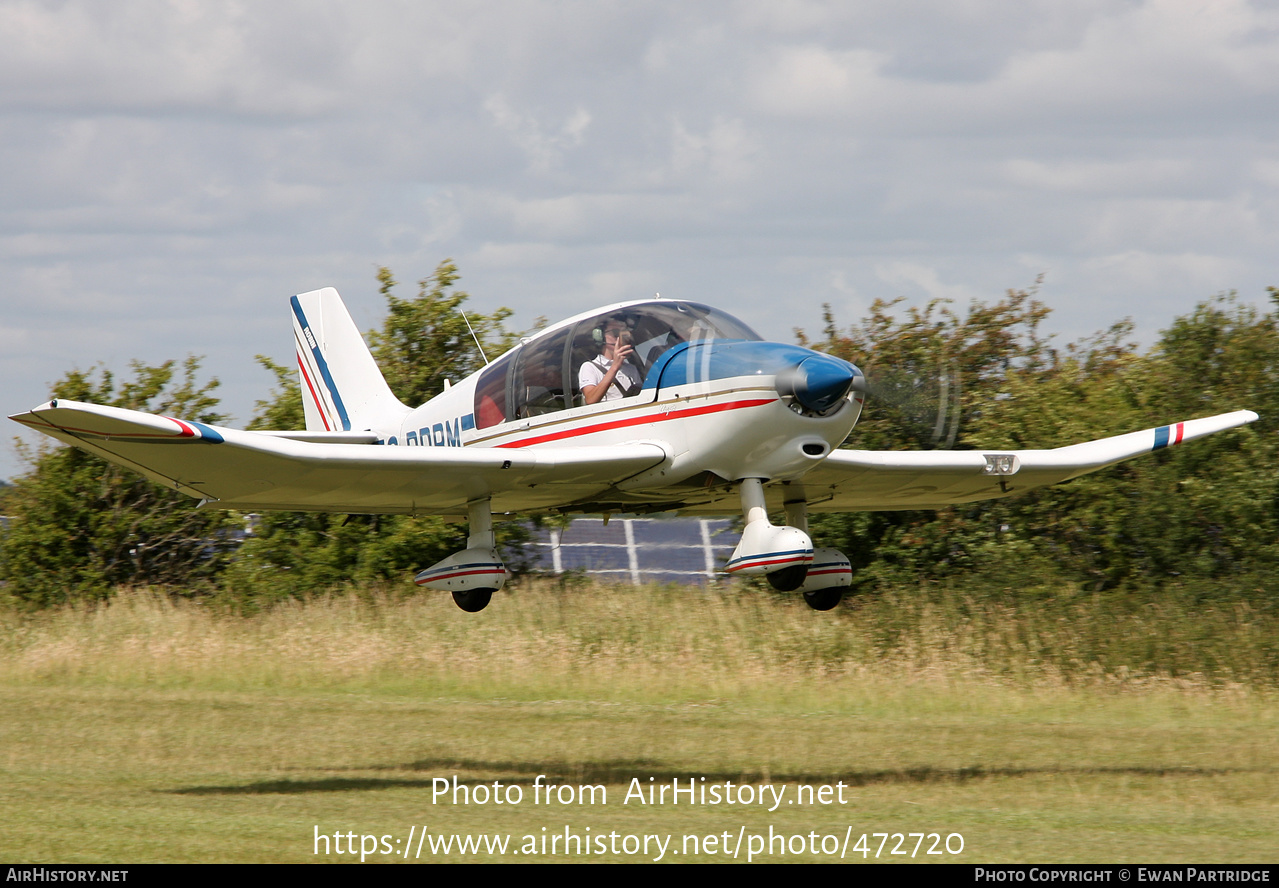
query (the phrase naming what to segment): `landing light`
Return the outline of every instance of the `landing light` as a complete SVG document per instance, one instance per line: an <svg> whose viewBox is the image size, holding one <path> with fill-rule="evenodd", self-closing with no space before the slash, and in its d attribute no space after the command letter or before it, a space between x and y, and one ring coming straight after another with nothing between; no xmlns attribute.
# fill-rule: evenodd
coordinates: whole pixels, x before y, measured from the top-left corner
<svg viewBox="0 0 1279 888"><path fill-rule="evenodd" d="M1017 456L1013 454L985 454L986 464L983 469L983 473L989 475L1013 475L1019 470L1020 466Z"/></svg>

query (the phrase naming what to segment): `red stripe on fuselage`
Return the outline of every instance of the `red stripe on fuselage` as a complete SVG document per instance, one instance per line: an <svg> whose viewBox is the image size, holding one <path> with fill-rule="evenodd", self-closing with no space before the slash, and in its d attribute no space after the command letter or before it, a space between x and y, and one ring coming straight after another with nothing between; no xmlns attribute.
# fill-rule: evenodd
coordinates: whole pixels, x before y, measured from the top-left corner
<svg viewBox="0 0 1279 888"><path fill-rule="evenodd" d="M1185 422L1180 423L1177 423L1176 428L1175 438L1173 442L1175 444L1182 442Z"/></svg>
<svg viewBox="0 0 1279 888"><path fill-rule="evenodd" d="M668 421L678 419L770 404L777 398L766 398L738 401L669 411L659 414L651 414L606 422L584 427L546 434L525 439L497 444L496 448L511 448L528 446L622 428Z"/></svg>

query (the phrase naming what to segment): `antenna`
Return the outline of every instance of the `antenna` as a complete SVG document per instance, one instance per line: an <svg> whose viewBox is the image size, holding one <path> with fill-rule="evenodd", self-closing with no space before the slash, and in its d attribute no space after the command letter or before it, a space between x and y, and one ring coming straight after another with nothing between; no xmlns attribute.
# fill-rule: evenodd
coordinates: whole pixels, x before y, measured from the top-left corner
<svg viewBox="0 0 1279 888"><path fill-rule="evenodd" d="M475 333L464 311L457 309L465 321L479 352L484 360L486 367L490 363L483 350L477 335Z"/></svg>

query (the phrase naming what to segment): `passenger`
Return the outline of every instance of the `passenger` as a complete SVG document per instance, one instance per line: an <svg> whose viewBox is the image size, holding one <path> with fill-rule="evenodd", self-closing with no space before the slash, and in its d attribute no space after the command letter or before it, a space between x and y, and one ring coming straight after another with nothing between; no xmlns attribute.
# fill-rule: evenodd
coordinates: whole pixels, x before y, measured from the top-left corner
<svg viewBox="0 0 1279 888"><path fill-rule="evenodd" d="M634 351L629 327L624 319L615 317L607 319L597 331L596 341L601 344L601 354L592 360L585 363L579 368L578 383L586 405L628 397L638 393L642 384L642 378L639 371L629 359Z"/></svg>

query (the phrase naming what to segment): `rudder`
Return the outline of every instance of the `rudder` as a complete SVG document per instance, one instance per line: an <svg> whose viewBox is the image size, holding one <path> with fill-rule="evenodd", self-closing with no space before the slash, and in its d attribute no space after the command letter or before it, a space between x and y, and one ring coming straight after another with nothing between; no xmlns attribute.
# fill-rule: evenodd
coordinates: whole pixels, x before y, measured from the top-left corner
<svg viewBox="0 0 1279 888"><path fill-rule="evenodd" d="M291 301L295 339L307 431L351 431L374 430L379 426L394 426L410 410L394 396L337 291L330 287L294 296Z"/></svg>

